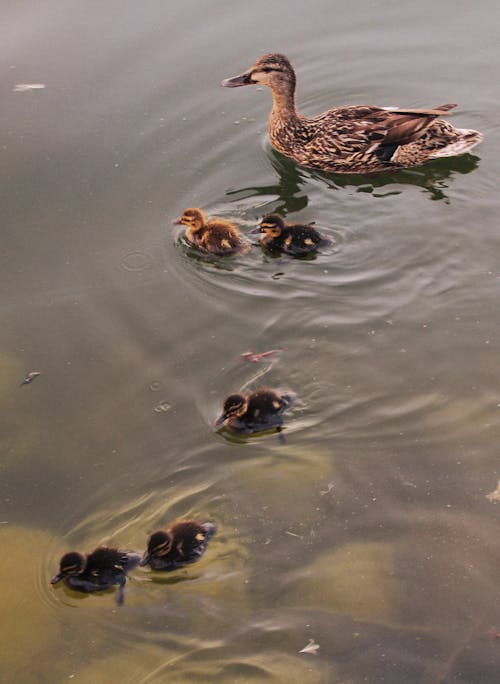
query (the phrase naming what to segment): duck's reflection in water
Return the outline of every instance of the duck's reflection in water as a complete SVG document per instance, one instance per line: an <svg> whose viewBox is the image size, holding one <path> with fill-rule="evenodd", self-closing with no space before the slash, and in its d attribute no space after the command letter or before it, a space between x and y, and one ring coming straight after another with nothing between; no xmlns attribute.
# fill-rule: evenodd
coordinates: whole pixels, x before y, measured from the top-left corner
<svg viewBox="0 0 500 684"><path fill-rule="evenodd" d="M369 193L376 197L386 197L392 194L401 194L403 184L422 188L431 200L441 200L450 203L446 192L452 178L457 174L466 174L478 169L480 157L469 154L432 161L422 166L386 174L332 174L299 167L266 144L271 163L279 178L275 184L229 189L225 195L239 200L251 197L268 196L273 198L269 203L275 211L286 214L297 212L308 206L309 198L304 188L308 183L321 181L328 189L354 188L356 192Z"/></svg>

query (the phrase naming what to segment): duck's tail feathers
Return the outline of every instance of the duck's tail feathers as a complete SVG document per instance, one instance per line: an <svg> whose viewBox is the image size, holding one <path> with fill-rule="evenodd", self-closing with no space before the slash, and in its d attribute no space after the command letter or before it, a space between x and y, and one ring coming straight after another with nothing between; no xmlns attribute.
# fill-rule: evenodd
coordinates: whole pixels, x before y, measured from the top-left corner
<svg viewBox="0 0 500 684"><path fill-rule="evenodd" d="M433 110L437 113L443 113L447 112L452 109L456 108L458 105L455 103L451 104L445 104L434 107Z"/></svg>
<svg viewBox="0 0 500 684"><path fill-rule="evenodd" d="M429 158L436 158L456 156L470 151L474 146L480 143L483 139L483 135L478 131L471 129L455 129L458 134L460 134L458 138L452 142L430 154Z"/></svg>
<svg viewBox="0 0 500 684"><path fill-rule="evenodd" d="M439 116L447 114L450 110L457 107L457 104L444 104L431 108L404 108L396 107L392 106L382 107L383 110L397 114L403 114L401 115L409 114L422 115L435 116Z"/></svg>

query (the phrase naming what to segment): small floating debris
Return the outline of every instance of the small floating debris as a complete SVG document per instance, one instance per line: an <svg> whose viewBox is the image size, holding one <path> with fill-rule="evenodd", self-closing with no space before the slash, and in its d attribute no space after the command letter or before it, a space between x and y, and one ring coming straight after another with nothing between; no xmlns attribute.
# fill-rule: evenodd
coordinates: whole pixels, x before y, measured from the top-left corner
<svg viewBox="0 0 500 684"><path fill-rule="evenodd" d="M328 482L327 489L325 490L320 490L320 495L323 496L329 494L334 488L334 484L335 483L331 482L329 484Z"/></svg>
<svg viewBox="0 0 500 684"><path fill-rule="evenodd" d="M285 531L285 534L301 539L302 539L302 536L297 534L290 531Z"/></svg>
<svg viewBox="0 0 500 684"><path fill-rule="evenodd" d="M314 639L310 639L308 644L302 649L298 653L303 653L315 655L318 655L318 651L320 647L320 645L316 643L315 643Z"/></svg>
<svg viewBox="0 0 500 684"><path fill-rule="evenodd" d="M36 371L32 371L28 373L27 374L21 383L20 386L22 386L30 383L42 373L37 371Z"/></svg>
<svg viewBox="0 0 500 684"><path fill-rule="evenodd" d="M29 92L35 90L45 89L46 85L42 83L18 83L13 88L13 92Z"/></svg>
<svg viewBox="0 0 500 684"><path fill-rule="evenodd" d="M497 487L494 491L490 493L485 495L488 500L492 502L495 502L500 501L500 481L499 479L497 486Z"/></svg>
<svg viewBox="0 0 500 684"><path fill-rule="evenodd" d="M251 362L256 363L265 358L274 354L278 354L284 350L280 348L274 349L259 353L255 353L251 350L249 350L239 355L242 360Z"/></svg>

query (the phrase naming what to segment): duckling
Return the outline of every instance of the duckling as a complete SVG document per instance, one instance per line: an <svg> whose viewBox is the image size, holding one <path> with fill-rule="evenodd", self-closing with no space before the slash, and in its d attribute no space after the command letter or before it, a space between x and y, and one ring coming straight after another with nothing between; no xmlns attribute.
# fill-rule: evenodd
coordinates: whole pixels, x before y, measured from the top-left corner
<svg viewBox="0 0 500 684"><path fill-rule="evenodd" d="M172 571L191 563L196 562L205 552L209 541L214 535L216 531L216 524L209 522L201 523L191 520L183 520L175 523L167 529L159 529L152 533L148 539L147 550L140 561L139 566L149 565L153 570Z"/></svg>
<svg viewBox="0 0 500 684"><path fill-rule="evenodd" d="M189 208L185 210L180 218L174 221L174 224L181 224L187 227L185 235L188 242L206 252L215 255L240 254L248 251L249 247L245 242L241 236L237 226L230 222L220 218L208 220L206 216L202 210L198 208Z"/></svg>
<svg viewBox="0 0 500 684"><path fill-rule="evenodd" d="M289 394L279 394L274 390L266 388L260 388L246 395L238 393L232 394L226 398L223 408L223 412L216 421L216 427L224 426L236 432L245 433L256 433L275 427L281 430L283 412L293 403L293 396Z"/></svg>
<svg viewBox="0 0 500 684"><path fill-rule="evenodd" d="M90 593L105 590L118 584L117 601L118 605L122 605L124 601L124 589L128 572L137 566L141 558L139 554L123 551L113 548L100 546L87 555L76 551L71 551L63 555L60 561L60 571L51 580L51 584L54 585L63 580L66 585L73 590L85 593Z"/></svg>
<svg viewBox="0 0 500 684"><path fill-rule="evenodd" d="M262 246L270 250L283 252L295 256L302 256L316 251L320 245L328 243L316 229L312 227L312 224L286 224L283 218L277 214L271 214L264 216L260 224L260 232L263 234L260 240Z"/></svg>
<svg viewBox="0 0 500 684"><path fill-rule="evenodd" d="M266 85L272 90L273 106L269 120L269 133L272 145L281 153L303 166L335 173L380 173L418 165L435 158L459 155L467 152L482 140L482 134L472 129L460 129L439 118L458 105L444 104L431 109L413 109L357 105L334 108L312 118L302 116L297 110L295 102L296 76L290 61L282 54L266 54L241 75L221 81L224 87L235 87L253 84Z"/></svg>

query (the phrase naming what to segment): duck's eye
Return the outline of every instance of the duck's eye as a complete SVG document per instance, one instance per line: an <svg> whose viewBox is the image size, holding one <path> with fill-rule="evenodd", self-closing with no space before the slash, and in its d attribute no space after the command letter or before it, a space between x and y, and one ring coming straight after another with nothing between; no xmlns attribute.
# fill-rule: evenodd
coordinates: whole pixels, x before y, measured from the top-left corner
<svg viewBox="0 0 500 684"><path fill-rule="evenodd" d="M263 67L261 70L265 73L269 73L275 70L271 67Z"/></svg>

